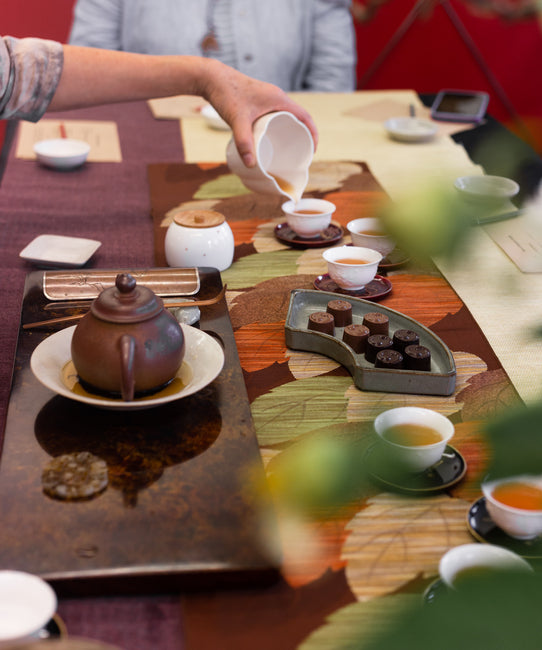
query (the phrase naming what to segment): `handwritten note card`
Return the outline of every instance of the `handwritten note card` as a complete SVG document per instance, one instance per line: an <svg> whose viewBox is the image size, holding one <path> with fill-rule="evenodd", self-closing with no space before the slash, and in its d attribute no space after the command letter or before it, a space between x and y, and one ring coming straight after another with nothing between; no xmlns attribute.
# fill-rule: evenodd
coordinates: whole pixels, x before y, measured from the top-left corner
<svg viewBox="0 0 542 650"><path fill-rule="evenodd" d="M105 121L65 120L43 119L36 123L24 122L20 123L18 142L16 152L16 157L31 160L36 158L32 147L37 141L62 137L63 130L66 137L84 141L91 145L88 161L93 162L122 162L122 156L117 126L115 122Z"/></svg>
<svg viewBox="0 0 542 650"><path fill-rule="evenodd" d="M523 273L542 273L542 224L528 215L523 215L509 220L485 225L484 228L493 240L510 258Z"/></svg>

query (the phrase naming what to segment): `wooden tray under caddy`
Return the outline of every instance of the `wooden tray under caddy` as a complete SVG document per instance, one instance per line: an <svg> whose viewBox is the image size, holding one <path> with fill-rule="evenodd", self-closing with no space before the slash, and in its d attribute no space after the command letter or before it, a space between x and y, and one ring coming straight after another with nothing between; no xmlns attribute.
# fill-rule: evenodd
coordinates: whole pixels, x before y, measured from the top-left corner
<svg viewBox="0 0 542 650"><path fill-rule="evenodd" d="M379 304L350 296L339 296L352 305L352 319L354 323L361 323L365 313L380 312L388 315L390 332L400 329L415 330L419 335L421 344L431 350L431 371L425 371L380 369L366 360L363 354L356 354L351 347L342 341L343 328L336 326L334 336L309 330L308 322L311 312L326 311L327 303L338 298L336 293L313 290L299 290L291 291L290 302L285 325L285 334L286 344L292 349L316 352L330 357L345 366L351 374L357 387L362 390L416 394L443 395L450 395L454 392L456 380L456 366L451 352L443 341L426 327L409 317Z"/></svg>
<svg viewBox="0 0 542 650"><path fill-rule="evenodd" d="M131 411L105 410L55 394L36 380L30 368L30 356L39 343L61 327L20 330L0 470L0 549L2 567L32 572L51 582L60 595L151 592L211 585L264 583L277 577L278 556L267 553L262 542L262 503L245 481L249 472L263 479L264 474L226 302L202 307L199 328L217 340L224 349L224 367L216 379L197 393L154 408ZM42 271L31 273L26 280L22 312L22 323L61 316L89 307L81 298L98 277L103 283L102 270L64 272ZM109 482L104 492L87 501L63 501L46 496L41 486L42 469L54 456L88 450L107 462ZM214 269L199 268L175 277L176 269L133 271L141 284L167 287L157 292L165 295L191 295L200 299L212 298L223 288L219 272ZM48 299L50 285L63 285L55 302ZM106 271L106 284L113 283L118 270ZM71 310L60 302L74 300ZM267 536L276 534L273 526L265 530Z"/></svg>

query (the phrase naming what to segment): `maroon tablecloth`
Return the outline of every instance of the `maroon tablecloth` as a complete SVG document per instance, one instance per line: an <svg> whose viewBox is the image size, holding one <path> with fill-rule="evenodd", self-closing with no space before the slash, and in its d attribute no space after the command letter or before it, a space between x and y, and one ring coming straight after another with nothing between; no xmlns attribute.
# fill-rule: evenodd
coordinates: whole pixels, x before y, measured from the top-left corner
<svg viewBox="0 0 542 650"><path fill-rule="evenodd" d="M71 172L57 172L43 167L34 162L16 159L12 150L0 190L0 286L2 301L0 316L0 431L3 436L20 316L25 275L35 267L19 258L19 252L36 236L45 233L87 237L100 240L103 245L88 265L101 268L153 266L153 237L147 178L147 165L154 162L183 161L183 153L178 122L154 120L146 103L133 103L62 114L66 118L115 120L118 126L123 158L123 163L94 163ZM85 599L60 601L59 613L71 635L99 639L127 649L178 649L183 647L179 596L149 596Z"/></svg>

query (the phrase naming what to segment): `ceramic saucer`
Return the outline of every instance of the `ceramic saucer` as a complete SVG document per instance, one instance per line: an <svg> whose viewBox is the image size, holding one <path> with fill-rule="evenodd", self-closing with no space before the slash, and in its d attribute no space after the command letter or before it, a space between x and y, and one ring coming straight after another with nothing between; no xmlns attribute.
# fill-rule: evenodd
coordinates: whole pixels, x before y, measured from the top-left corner
<svg viewBox="0 0 542 650"><path fill-rule="evenodd" d="M402 492L417 493L429 493L444 490L459 482L464 476L466 472L466 462L458 451L449 445L446 446L445 451L440 461L423 472L414 474L394 469L385 458L380 444L376 443L367 450L365 459L371 476L385 486Z"/></svg>
<svg viewBox="0 0 542 650"><path fill-rule="evenodd" d="M76 386L71 387L65 380L65 369L71 362L71 341L75 326L57 332L42 341L33 352L30 363L33 373L40 382L53 391L68 398L105 409L122 410L136 410L154 407L194 394L212 382L221 371L224 363L224 352L220 344L210 335L194 327L181 324L186 343L185 357L176 377L166 388L151 395L126 402L120 399L105 397L77 390L78 384L75 372L69 377Z"/></svg>
<svg viewBox="0 0 542 650"><path fill-rule="evenodd" d="M401 267L407 264L411 260L400 248L396 248L387 255L387 256L383 258L378 267L379 272L385 272L393 270Z"/></svg>
<svg viewBox="0 0 542 650"><path fill-rule="evenodd" d="M430 121L425 119L414 117L395 117L387 120L384 124L386 130L392 139L402 142L412 143L425 142L432 139L436 134L438 130L436 125Z"/></svg>
<svg viewBox="0 0 542 650"><path fill-rule="evenodd" d="M343 236L344 232L341 226L337 223L331 222L329 226L316 237L312 238L303 238L295 233L286 222L276 225L274 231L276 238L283 243L296 248L316 248L329 246L341 240Z"/></svg>
<svg viewBox="0 0 542 650"><path fill-rule="evenodd" d="M485 497L481 497L470 507L467 517L467 522L469 530L473 537L479 541L505 547L515 552L519 555L525 558L533 559L537 558L542 559L542 538L537 538L530 540L519 540L510 536L495 524L491 518L487 510Z"/></svg>
<svg viewBox="0 0 542 650"><path fill-rule="evenodd" d="M388 279L378 275L362 289L357 291L352 291L341 288L334 282L328 274L324 274L317 277L314 283L315 288L319 290L347 295L368 300L377 300L385 296L391 292L392 288L392 284Z"/></svg>

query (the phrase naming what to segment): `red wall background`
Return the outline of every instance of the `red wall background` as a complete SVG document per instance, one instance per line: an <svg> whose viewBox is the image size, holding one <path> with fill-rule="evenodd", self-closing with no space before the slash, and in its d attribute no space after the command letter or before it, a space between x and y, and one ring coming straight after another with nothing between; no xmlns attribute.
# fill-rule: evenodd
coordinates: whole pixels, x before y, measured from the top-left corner
<svg viewBox="0 0 542 650"><path fill-rule="evenodd" d="M474 12L463 0L452 0L448 3L459 20L459 26L474 43L476 54L481 56L485 71L467 46L444 7L435 2L435 7L425 15L418 16L386 58L368 75L374 62L396 36L415 5L417 0L390 0L383 3L368 23L356 23L358 46L358 80L363 88L384 89L411 88L423 93L433 93L444 87L483 90L490 92L489 112L528 140L537 150L542 152L542 83L539 72L542 59L542 35L540 18L535 17L519 20L510 20ZM17 36L37 36L65 41L68 37L75 0L19 0L15 2L5 2L2 11L2 33ZM492 76L497 86L490 83Z"/></svg>

